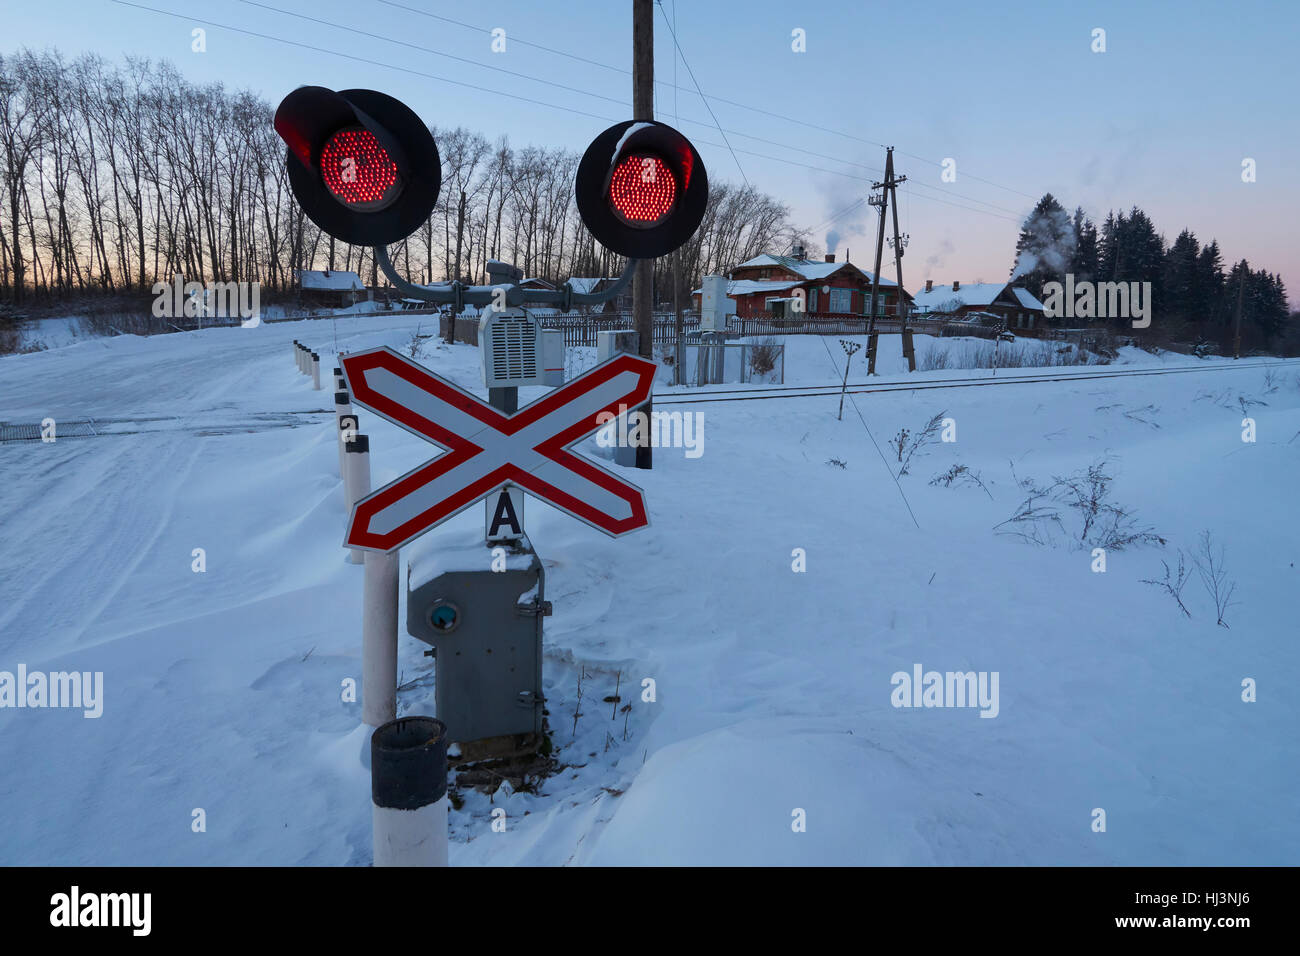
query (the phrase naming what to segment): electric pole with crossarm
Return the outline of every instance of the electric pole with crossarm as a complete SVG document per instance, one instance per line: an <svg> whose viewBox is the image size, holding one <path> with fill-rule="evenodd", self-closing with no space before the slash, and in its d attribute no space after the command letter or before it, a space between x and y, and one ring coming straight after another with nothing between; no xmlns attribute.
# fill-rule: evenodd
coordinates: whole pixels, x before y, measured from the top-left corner
<svg viewBox="0 0 1300 956"><path fill-rule="evenodd" d="M869 199L870 204L878 207L880 217L867 330L868 334L868 374L875 374L878 334L875 327L879 289L879 278L885 242L885 215L892 204L893 236L889 243L894 251L897 282L897 294L896 309L900 322L903 355L907 358L909 371L915 371L915 360L912 333L908 325L901 265L901 261L908 237L899 233L897 185L906 181L907 176L895 177L892 157L894 148L889 146L887 152L884 182L873 183L872 189L876 192Z"/></svg>

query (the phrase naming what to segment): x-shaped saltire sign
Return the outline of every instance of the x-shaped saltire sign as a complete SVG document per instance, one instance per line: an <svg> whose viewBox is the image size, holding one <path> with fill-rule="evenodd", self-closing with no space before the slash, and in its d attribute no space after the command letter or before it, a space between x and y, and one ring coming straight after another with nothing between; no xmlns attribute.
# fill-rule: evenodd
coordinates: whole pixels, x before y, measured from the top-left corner
<svg viewBox="0 0 1300 956"><path fill-rule="evenodd" d="M625 353L614 357L508 416L420 365L385 347L349 354L341 362L352 401L442 448L445 452L356 503L344 541L347 546L390 553L504 486L513 484L613 537L648 525L643 491L569 449L609 420L645 402L650 396L657 364Z"/></svg>

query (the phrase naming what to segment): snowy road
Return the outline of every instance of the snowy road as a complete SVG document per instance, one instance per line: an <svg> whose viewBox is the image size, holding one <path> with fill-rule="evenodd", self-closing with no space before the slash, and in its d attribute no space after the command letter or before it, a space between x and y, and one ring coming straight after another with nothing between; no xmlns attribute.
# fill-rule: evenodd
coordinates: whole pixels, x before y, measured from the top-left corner
<svg viewBox="0 0 1300 956"><path fill-rule="evenodd" d="M632 476L647 491L652 527L615 542L534 501L528 511L529 533L548 566L546 694L561 771L532 793L473 794L453 817L452 864L677 863L1298 864L1300 832L1291 799L1300 781L1300 642L1296 642L1297 520L1288 508L1300 459L1300 392L1296 366L1211 373L860 396L837 422L837 397L708 405L703 456L659 449L654 472ZM358 706L340 701L341 681L359 677L360 573L340 548L345 516L326 404L289 358L294 337L317 348L328 371L338 349L405 346L419 318L345 319L90 342L0 361L0 421L158 418L157 427L107 440L0 444L0 669L104 671L104 713L0 708L0 864L363 864L369 861L369 783ZM1025 497L1011 475L1044 482L1110 457L1113 497L1169 543L1111 552L1100 574L1069 513L1054 545L1036 546L994 532ZM1220 628L1195 578L1184 593L1192 618L1147 583L1207 528L1225 545L1238 603ZM891 674L924 670L999 672L997 718L970 708L895 708ZM899 482L916 524L878 453L902 427L914 432L941 409L955 420L957 441L926 446ZM429 445L361 411L379 484L424 461ZM432 712L431 666L420 643L402 636L402 712ZM832 385L840 375L818 341L792 341L786 359L787 384ZM479 394L475 349L428 345L425 364ZM435 545L482 531L474 508L430 536ZM987 488L928 484L957 462L979 471ZM507 832L491 831L491 807L507 809ZM1258 681L1258 702L1241 701L1245 678ZM1242 442L1244 414L1256 421L1257 441ZM1107 832L1092 831L1094 808L1106 809ZM205 549L206 572L192 571L193 549ZM656 701L642 701L643 679L655 680ZM804 549L807 571L792 571L794 549ZM601 701L618 689L629 713ZM207 832L192 831L195 809L203 810ZM906 378L885 358L886 378Z"/></svg>

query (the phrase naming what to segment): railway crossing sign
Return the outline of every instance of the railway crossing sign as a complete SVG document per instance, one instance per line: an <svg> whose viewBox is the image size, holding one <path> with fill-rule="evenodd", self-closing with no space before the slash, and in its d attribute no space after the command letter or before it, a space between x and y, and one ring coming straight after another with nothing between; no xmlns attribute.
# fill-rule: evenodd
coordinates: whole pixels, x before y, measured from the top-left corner
<svg viewBox="0 0 1300 956"><path fill-rule="evenodd" d="M391 553L489 495L509 486L521 489L615 538L649 524L642 490L569 449L572 445L650 398L657 363L633 355L619 354L509 416L386 346L347 355L340 360L352 401L443 449L443 453L357 502L349 522L345 546Z"/></svg>

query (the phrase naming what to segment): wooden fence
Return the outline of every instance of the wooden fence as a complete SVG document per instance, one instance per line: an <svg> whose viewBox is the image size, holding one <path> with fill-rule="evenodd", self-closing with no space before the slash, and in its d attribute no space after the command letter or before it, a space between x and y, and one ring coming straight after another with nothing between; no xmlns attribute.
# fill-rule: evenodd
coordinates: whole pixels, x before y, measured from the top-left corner
<svg viewBox="0 0 1300 956"><path fill-rule="evenodd" d="M807 314L795 316L775 316L768 313L731 318L729 329L739 336L804 334L821 335L861 335L867 332L869 317L850 314ZM949 328L954 329L945 334L979 334L973 324L953 322L949 319L931 319L911 316L906 323L914 333L941 335ZM874 329L881 334L900 334L902 329L902 321L894 316L877 316Z"/></svg>
<svg viewBox="0 0 1300 956"><path fill-rule="evenodd" d="M571 314L537 316L544 330L559 330L563 332L565 347L596 347L598 331L613 331L633 328L633 315L620 313L595 315ZM656 314L653 321L653 341L658 344L672 344L675 340L676 321L672 315ZM455 319L455 341L476 345L480 319L475 316L462 316ZM699 316L683 316L683 327L688 337L699 330ZM442 316L440 323L440 337L447 338L449 316Z"/></svg>

